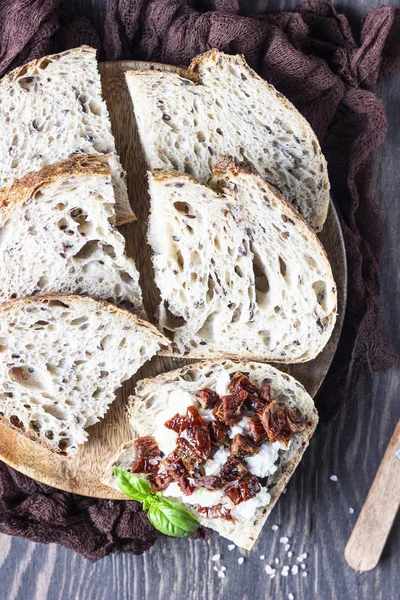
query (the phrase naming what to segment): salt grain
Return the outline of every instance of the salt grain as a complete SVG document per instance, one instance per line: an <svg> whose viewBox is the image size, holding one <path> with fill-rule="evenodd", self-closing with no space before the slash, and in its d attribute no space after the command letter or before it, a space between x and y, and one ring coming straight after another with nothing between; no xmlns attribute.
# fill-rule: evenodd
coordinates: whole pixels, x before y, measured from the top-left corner
<svg viewBox="0 0 400 600"><path fill-rule="evenodd" d="M289 566L286 565L282 567L281 575L284 577L287 577L289 573Z"/></svg>
<svg viewBox="0 0 400 600"><path fill-rule="evenodd" d="M288 596L288 600L294 600L294 595L291 593L289 593Z"/></svg>
<svg viewBox="0 0 400 600"><path fill-rule="evenodd" d="M274 561L277 566L279 563L279 558L275 558L275 560Z"/></svg>
<svg viewBox="0 0 400 600"><path fill-rule="evenodd" d="M400 460L400 448L396 450L395 454L396 458Z"/></svg>
<svg viewBox="0 0 400 600"><path fill-rule="evenodd" d="M218 567L214 566L213 569L214 571L218 571Z"/></svg>
<svg viewBox="0 0 400 600"><path fill-rule="evenodd" d="M286 486L282 491L282 494L286 494L287 490Z"/></svg>
<svg viewBox="0 0 400 600"><path fill-rule="evenodd" d="M281 537L279 541L282 544L287 544L289 540L289 538L287 537Z"/></svg>
<svg viewBox="0 0 400 600"><path fill-rule="evenodd" d="M307 553L302 553L304 554L299 555L296 560L299 562L303 562L307 557L308 556Z"/></svg>
<svg viewBox="0 0 400 600"><path fill-rule="evenodd" d="M308 573L305 571L303 571L302 574L303 577L307 577Z"/></svg>
<svg viewBox="0 0 400 600"><path fill-rule="evenodd" d="M219 578L225 578L225 573L221 570L219 570L217 574Z"/></svg>
<svg viewBox="0 0 400 600"><path fill-rule="evenodd" d="M288 554L288 558L291 558L293 556L293 552L291 551L289 551Z"/></svg>
<svg viewBox="0 0 400 600"><path fill-rule="evenodd" d="M354 514L354 508L353 507L349 507L349 514Z"/></svg>
<svg viewBox="0 0 400 600"><path fill-rule="evenodd" d="M299 571L299 569L297 565L293 565L291 569L292 576L293 575L297 575Z"/></svg>
<svg viewBox="0 0 400 600"><path fill-rule="evenodd" d="M338 481L338 479L336 475L331 475L330 478L331 481L336 482Z"/></svg>
<svg viewBox="0 0 400 600"><path fill-rule="evenodd" d="M306 567L307 566L303 563L300 565L301 569L305 569Z"/></svg>
<svg viewBox="0 0 400 600"><path fill-rule="evenodd" d="M286 552L290 549L290 544L285 544L284 548Z"/></svg>
<svg viewBox="0 0 400 600"><path fill-rule="evenodd" d="M279 526L275 524L275 525L272 526L272 530L275 531L277 531L279 528Z"/></svg>
<svg viewBox="0 0 400 600"><path fill-rule="evenodd" d="M229 544L228 546L228 550L231 551L233 551L234 550L236 546L233 544Z"/></svg>
<svg viewBox="0 0 400 600"><path fill-rule="evenodd" d="M221 566L220 570L224 572L226 571L226 567L225 566Z"/></svg>
<svg viewBox="0 0 400 600"><path fill-rule="evenodd" d="M213 561L217 561L220 560L220 554L216 554L214 555L213 555L211 560Z"/></svg>
<svg viewBox="0 0 400 600"><path fill-rule="evenodd" d="M243 556L242 558L241 556L238 560L238 564L240 565L243 564L244 560Z"/></svg>
<svg viewBox="0 0 400 600"><path fill-rule="evenodd" d="M260 555L259 559L260 557L260 560L264 560L265 559L265 555Z"/></svg>

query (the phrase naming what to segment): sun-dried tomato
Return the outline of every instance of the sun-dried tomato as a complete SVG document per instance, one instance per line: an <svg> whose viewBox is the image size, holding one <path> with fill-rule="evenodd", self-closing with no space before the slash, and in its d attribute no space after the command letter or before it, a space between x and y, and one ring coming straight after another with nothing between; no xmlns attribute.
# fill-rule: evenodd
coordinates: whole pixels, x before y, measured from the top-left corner
<svg viewBox="0 0 400 600"><path fill-rule="evenodd" d="M229 441L228 434L230 428L229 425L226 425L220 421L213 419L208 425L210 437L212 445L217 446L225 446L229 445Z"/></svg>
<svg viewBox="0 0 400 600"><path fill-rule="evenodd" d="M233 425L242 419L243 404L248 396L248 392L242 390L229 395L223 396L218 404L213 408L213 414L216 419L228 425Z"/></svg>
<svg viewBox="0 0 400 600"><path fill-rule="evenodd" d="M248 474L247 468L234 456L230 455L220 471L219 476L224 485L225 484L241 477Z"/></svg>
<svg viewBox="0 0 400 600"><path fill-rule="evenodd" d="M247 456L253 456L260 452L258 448L254 446L252 442L242 434L239 433L234 436L231 446L231 454L239 458L243 458Z"/></svg>
<svg viewBox="0 0 400 600"><path fill-rule="evenodd" d="M141 437L134 440L133 445L135 454L131 468L132 473L157 473L159 467L160 451L158 444L155 438L151 436L144 436L146 437Z"/></svg>
<svg viewBox="0 0 400 600"><path fill-rule="evenodd" d="M303 417L297 412L295 415L286 405L283 409L279 407L277 401L271 401L259 415L259 417L267 433L269 441L272 443L278 441L287 446L290 440L294 435L296 433L303 430L307 427L307 423Z"/></svg>
<svg viewBox="0 0 400 600"><path fill-rule="evenodd" d="M255 395L248 395L248 397L245 402L244 405L247 410L257 413L263 410L265 406L265 402Z"/></svg>
<svg viewBox="0 0 400 600"><path fill-rule="evenodd" d="M164 491L169 485L173 481L172 477L166 469L160 469L157 474L151 474L148 476L148 480L151 484L153 492Z"/></svg>
<svg viewBox="0 0 400 600"><path fill-rule="evenodd" d="M204 461L209 457L211 449L211 442L207 424L200 415L195 406L188 406L185 419L181 425L180 434L176 443L180 444L182 440L185 440L194 454Z"/></svg>
<svg viewBox="0 0 400 600"><path fill-rule="evenodd" d="M233 517L231 515L231 511L222 504L218 504L211 507L200 507L196 510L207 518L221 518L229 521L233 521Z"/></svg>
<svg viewBox="0 0 400 600"><path fill-rule="evenodd" d="M180 433L181 428L184 421L184 417L178 413L175 415L167 421L165 422L164 426L171 430L172 430L177 433Z"/></svg>
<svg viewBox="0 0 400 600"><path fill-rule="evenodd" d="M233 377L228 387L229 392L234 393L243 390L247 391L250 394L258 394L258 389L256 385L252 383L247 376L239 372L237 372Z"/></svg>
<svg viewBox="0 0 400 600"><path fill-rule="evenodd" d="M253 416L247 416L248 431L248 435L251 439L257 446L263 443L267 439L268 435L265 429L258 416L257 415Z"/></svg>
<svg viewBox="0 0 400 600"><path fill-rule="evenodd" d="M272 401L272 399L270 395L271 391L271 386L268 384L263 384L260 389L259 396L264 402L268 404Z"/></svg>
<svg viewBox="0 0 400 600"><path fill-rule="evenodd" d="M220 398L217 392L206 387L205 389L197 391L194 395L201 404L204 409L208 409L213 408Z"/></svg>
<svg viewBox="0 0 400 600"><path fill-rule="evenodd" d="M218 490L222 488L225 484L222 482L220 477L215 475L209 475L211 476L204 475L206 476L195 477L190 481L195 487L200 488L204 488L211 491Z"/></svg>
<svg viewBox="0 0 400 600"><path fill-rule="evenodd" d="M239 480L233 482L227 486L224 490L226 494L235 505L237 505L252 498L260 491L261 487L256 476L250 476L244 477Z"/></svg>
<svg viewBox="0 0 400 600"><path fill-rule="evenodd" d="M190 475L185 467L181 455L180 457L181 448L177 447L173 452L169 454L163 462L163 464L168 472L172 479L177 482L180 489L186 495L190 495L195 490L195 486L192 485Z"/></svg>
<svg viewBox="0 0 400 600"><path fill-rule="evenodd" d="M203 461L203 459L196 454L191 446L186 439L182 438L177 438L177 449L179 453L179 457L181 458L186 470L190 473L194 473Z"/></svg>
<svg viewBox="0 0 400 600"><path fill-rule="evenodd" d="M306 421L297 408L295 413L289 407L285 406L284 411L286 418L287 424L292 433L302 432L308 425Z"/></svg>

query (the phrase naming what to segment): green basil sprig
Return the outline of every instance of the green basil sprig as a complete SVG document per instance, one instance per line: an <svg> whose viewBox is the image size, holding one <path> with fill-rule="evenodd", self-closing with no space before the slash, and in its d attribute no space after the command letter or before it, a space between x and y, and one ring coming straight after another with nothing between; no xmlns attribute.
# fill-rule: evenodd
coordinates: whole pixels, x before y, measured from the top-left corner
<svg viewBox="0 0 400 600"><path fill-rule="evenodd" d="M152 492L150 483L127 471L114 467L114 478L120 490L127 496L135 500L143 503L143 508L147 510L148 518L155 528L166 535L177 537L186 536L193 532L199 527L199 523L191 513L179 504L166 498L159 492Z"/></svg>

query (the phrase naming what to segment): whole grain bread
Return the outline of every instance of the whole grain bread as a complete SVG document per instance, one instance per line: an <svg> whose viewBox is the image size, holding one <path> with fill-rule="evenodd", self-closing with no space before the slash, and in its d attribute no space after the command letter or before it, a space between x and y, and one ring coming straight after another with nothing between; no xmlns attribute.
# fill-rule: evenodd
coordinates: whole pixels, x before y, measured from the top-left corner
<svg viewBox="0 0 400 600"><path fill-rule="evenodd" d="M85 429L102 418L115 398L115 390L135 373L165 342L163 336L151 325L128 311L116 307L106 302L73 295L47 294L42 296L19 298L0 305L0 389L0 420L4 424L54 452L73 454L79 445L85 442L88 436Z"/></svg>
<svg viewBox="0 0 400 600"><path fill-rule="evenodd" d="M317 139L309 124L285 97L256 74L241 56L230 56L216 50L211 50L193 60L185 78L173 72L145 71L130 71L125 74L134 109L142 146L150 169L164 168L173 169L190 174L203 183L207 183L216 164L224 153L249 162L265 180L277 187L289 203L293 204L316 230L320 230L326 218L329 201L329 184L326 162Z"/></svg>
<svg viewBox="0 0 400 600"><path fill-rule="evenodd" d="M106 105L101 96L101 84L96 61L96 50L87 46L77 48L35 60L7 74L0 82L0 127L2 134L0 138L0 190L11 186L13 181L48 164L53 164L75 154L108 155L116 198L117 224L133 221L135 217L130 207L124 173L117 154Z"/></svg>
<svg viewBox="0 0 400 600"><path fill-rule="evenodd" d="M323 348L331 335L336 319L336 288L325 252L315 233L272 186L262 180L254 171L227 158L214 167L213 188L200 184L190 176L172 171L154 171L149 178L151 201L148 238L154 253L153 260L156 282L161 294L158 318L159 329L172 341L168 353L189 357L209 358L228 357L277 362L302 362L314 358Z"/></svg>
<svg viewBox="0 0 400 600"><path fill-rule="evenodd" d="M291 377L266 364L250 362L234 362L230 360L217 362L207 361L186 366L178 370L163 374L151 379L146 379L138 382L134 396L130 398L128 410L129 420L134 430L135 438L154 434L157 413L168 409L170 393L177 389L193 395L193 403L197 404L194 395L197 390L206 388L215 389L218 378L223 371L233 376L237 371L247 374L251 381L260 386L267 382L271 387L271 397L277 400L280 405L285 405L292 409L299 409L309 424L303 432L296 434L286 452L280 452L275 473L268 477L267 486L270 498L268 505L257 508L252 522L237 516L233 523L220 518L207 518L198 512L194 504L186 504L202 525L209 527L242 548L251 549L270 513L291 476L300 461L318 422L318 416L313 401L301 384ZM110 462L105 471L102 480L105 484L118 489L113 476L113 467L117 466L122 469L129 471L135 454L132 441L122 446ZM184 503L181 499L174 497L173 500Z"/></svg>
<svg viewBox="0 0 400 600"><path fill-rule="evenodd" d="M125 240L115 227L115 202L108 156L78 155L55 164L43 166L38 172L31 173L16 181L6 191L0 192L0 301L46 292L55 292L85 294L108 300L143 315L144 311L138 273L133 260L125 255Z"/></svg>

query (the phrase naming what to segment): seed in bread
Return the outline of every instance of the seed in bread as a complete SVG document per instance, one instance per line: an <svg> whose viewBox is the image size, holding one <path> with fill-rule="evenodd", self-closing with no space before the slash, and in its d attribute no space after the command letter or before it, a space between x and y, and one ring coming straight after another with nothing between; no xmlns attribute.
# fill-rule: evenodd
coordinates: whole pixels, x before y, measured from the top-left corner
<svg viewBox="0 0 400 600"><path fill-rule="evenodd" d="M0 389L0 420L4 424L55 452L74 454L79 444L86 442L88 435L85 429L102 418L115 398L115 391L126 380L133 376L146 361L153 356L165 341L163 337L153 326L131 313L105 302L86 297L56 294L48 294L43 296L29 297L12 300L0 306Z"/></svg>
<svg viewBox="0 0 400 600"><path fill-rule="evenodd" d="M184 77L174 72L144 71L128 71L126 77L134 109L142 146L150 169L162 168L173 169L190 174L203 183L207 183L216 164L224 154L249 162L265 180L277 187L288 202L292 203L316 230L320 230L326 218L329 204L329 184L326 162L317 139L309 124L286 98L253 71L241 56L230 56L216 50L211 50L193 60Z"/></svg>
<svg viewBox="0 0 400 600"><path fill-rule="evenodd" d="M151 212L149 220L148 239L154 253L155 280L161 294L158 318L159 329L171 340L169 353L199 358L230 357L279 362L302 362L316 357L330 338L336 319L336 289L331 269L323 248L316 235L300 216L287 204L279 193L250 169L244 168L229 158L215 166L213 187L202 185L189 176L172 171L155 171L150 177Z"/></svg>
<svg viewBox="0 0 400 600"><path fill-rule="evenodd" d="M117 224L134 220L127 193L125 175L117 155L106 105L101 96L101 84L96 61L96 50L85 45L62 53L41 58L16 69L5 76L0 82L0 126L2 134L0 138L0 190L11 186L14 179L18 179L30 172L39 170L42 166L55 163L76 154L108 155L116 198Z"/></svg>
<svg viewBox="0 0 400 600"><path fill-rule="evenodd" d="M8 190L0 193L0 302L12 298L47 292L55 292L85 294L105 299L144 315L138 272L132 259L125 256L125 240L115 227L115 202L108 156L79 155L53 165L47 165L37 172L29 174L14 183Z"/></svg>

